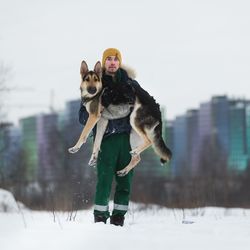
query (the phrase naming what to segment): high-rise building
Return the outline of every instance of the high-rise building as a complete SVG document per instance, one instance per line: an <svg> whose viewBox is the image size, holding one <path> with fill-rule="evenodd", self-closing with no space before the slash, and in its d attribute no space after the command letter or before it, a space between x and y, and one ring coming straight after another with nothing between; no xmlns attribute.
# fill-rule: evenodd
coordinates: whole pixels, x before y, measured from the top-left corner
<svg viewBox="0 0 250 250"><path fill-rule="evenodd" d="M198 129L197 138L198 136L197 145L198 150L197 155L197 159L198 165L197 169L194 168L195 175L203 175L203 170L202 170L204 163L204 156L206 153L206 148L211 137L212 131L213 133L212 118L212 111L211 102L205 102L200 104L200 106L198 114Z"/></svg>
<svg viewBox="0 0 250 250"><path fill-rule="evenodd" d="M38 163L39 165L38 158L38 148L37 127L37 120L36 116L29 116L31 117L27 117L20 120L21 132L21 139L22 155L26 169L26 180L30 182L32 182L37 181Z"/></svg>
<svg viewBox="0 0 250 250"><path fill-rule="evenodd" d="M228 161L229 169L238 172L244 171L247 167L248 163L248 159L247 136L247 122L248 124L246 117L246 105L245 101L241 100L233 100L235 101L231 101L230 106L229 117L230 121L230 140L229 153L230 153Z"/></svg>
<svg viewBox="0 0 250 250"><path fill-rule="evenodd" d="M187 175L189 171L188 172L187 151L187 120L186 115L181 115L183 116L177 116L173 123L173 143L174 141L173 149L172 168L172 172L174 176L179 176L183 175L183 176Z"/></svg>
<svg viewBox="0 0 250 250"><path fill-rule="evenodd" d="M18 159L19 159L20 141L20 129L17 127L10 123L5 123L0 125L0 182L8 179L12 177L19 164Z"/></svg>
<svg viewBox="0 0 250 250"><path fill-rule="evenodd" d="M248 168L250 165L250 102L248 102L250 101L246 102L246 141L247 147L248 163Z"/></svg>
<svg viewBox="0 0 250 250"><path fill-rule="evenodd" d="M50 114L41 114L37 116L37 132L38 154L38 160L39 164L38 169L38 177L39 181L48 182L56 181L60 176L60 159L62 159L60 155L62 143L61 142L61 136L59 132L58 125L58 116L55 112Z"/></svg>
<svg viewBox="0 0 250 250"><path fill-rule="evenodd" d="M212 106L212 112L213 130L218 141L221 152L221 154L225 155L225 157L228 157L229 147L229 101L227 97L228 96L216 96L211 99Z"/></svg>
<svg viewBox="0 0 250 250"><path fill-rule="evenodd" d="M174 132L173 121L167 120L169 121L166 121L165 135L164 139L166 143L166 144L172 152L173 154L174 142ZM171 160L167 165L167 171L168 175L172 175L173 167L173 161Z"/></svg>
<svg viewBox="0 0 250 250"><path fill-rule="evenodd" d="M187 135L187 156L186 154L187 160L187 166L188 170L187 173L192 176L195 176L197 173L199 161L199 156L198 158L199 152L199 148L198 144L199 138L199 134L198 125L199 125L198 121L199 115L199 111L197 110L188 110L186 114L187 130L186 129Z"/></svg>
<svg viewBox="0 0 250 250"><path fill-rule="evenodd" d="M192 176L201 175L205 173L209 173L211 167L221 168L225 167L224 161L228 155L229 145L229 102L226 96L215 96L209 102L201 103L199 110L188 110L185 115L176 118L173 124L174 130L174 145L175 157L177 153L179 159L173 159L173 168L176 175L190 175ZM212 162L214 159L219 160L219 164L215 166ZM223 171L218 169L215 171Z"/></svg>

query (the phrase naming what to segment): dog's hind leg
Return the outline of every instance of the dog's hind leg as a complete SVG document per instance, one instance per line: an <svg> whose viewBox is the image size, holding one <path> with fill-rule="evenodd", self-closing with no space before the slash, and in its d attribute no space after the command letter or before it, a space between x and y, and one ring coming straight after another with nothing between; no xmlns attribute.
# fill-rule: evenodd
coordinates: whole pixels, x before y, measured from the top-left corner
<svg viewBox="0 0 250 250"><path fill-rule="evenodd" d="M108 120L102 117L101 117L97 124L97 130L95 138L93 150L90 161L89 161L88 165L91 166L95 166L97 162L98 154L99 153L101 144L103 137L104 134L108 124Z"/></svg>
<svg viewBox="0 0 250 250"><path fill-rule="evenodd" d="M100 116L96 115L94 115L90 114L88 119L86 125L85 125L83 130L78 141L74 147L68 149L69 152L72 153L76 153L80 148L86 141L89 134L93 128L100 118Z"/></svg>
<svg viewBox="0 0 250 250"><path fill-rule="evenodd" d="M140 153L150 146L152 143L148 138L147 136L142 133L137 133L139 134L141 139L142 139L142 144L137 147L130 152L132 157L130 163L123 169L117 172L117 175L120 176L124 176L139 163L141 159L140 157Z"/></svg>
<svg viewBox="0 0 250 250"><path fill-rule="evenodd" d="M130 152L132 156L134 155L138 155L150 146L152 145L152 143L145 135L144 143L133 150L131 151Z"/></svg>
<svg viewBox="0 0 250 250"><path fill-rule="evenodd" d="M123 169L119 171L117 171L117 175L120 177L122 177L128 174L130 170L134 168L140 161L141 160L140 155L133 155L131 158L131 160L129 164Z"/></svg>
<svg viewBox="0 0 250 250"><path fill-rule="evenodd" d="M146 134L137 128L138 127L133 126L133 130L132 130L130 135L130 139L132 150L130 152L132 156L134 155L138 155L142 152L152 144L151 140L148 138L147 134ZM134 141L136 141L136 143L131 143Z"/></svg>
<svg viewBox="0 0 250 250"><path fill-rule="evenodd" d="M130 134L130 142L131 148L132 150L139 146L139 145L143 144L143 139L132 127Z"/></svg>

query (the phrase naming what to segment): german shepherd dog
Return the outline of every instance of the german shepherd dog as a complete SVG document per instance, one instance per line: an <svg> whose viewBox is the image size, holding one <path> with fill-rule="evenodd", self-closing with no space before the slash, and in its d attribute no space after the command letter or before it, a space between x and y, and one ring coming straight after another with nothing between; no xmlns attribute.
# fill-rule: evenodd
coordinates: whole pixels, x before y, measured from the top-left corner
<svg viewBox="0 0 250 250"><path fill-rule="evenodd" d="M171 150L166 145L162 137L162 124L160 108L159 104L157 104L153 97L148 94L145 90L141 88L139 84L133 84L132 87L135 94L135 101L133 105L133 110L130 116L130 122L132 129L130 136L130 140L132 149L130 153L132 157L130 163L123 169L117 172L117 176L124 176L140 162L140 154L147 148L152 145L155 151L161 158L161 163L168 162L172 156ZM103 136L107 126L109 117L105 113L105 108L102 106L101 101L103 91L103 87L101 78L102 74L102 69L100 61L96 63L93 71L89 71L87 64L84 60L80 67L81 81L80 89L81 93L81 98L89 114L88 119L79 139L74 147L67 149L71 153L75 153L79 150L83 143L85 143L89 134L95 125L97 124L97 130L92 154L89 165L95 165L97 160L98 154ZM132 142L136 140L136 142L139 135L141 144L134 147ZM129 114L123 114L123 116L127 116Z"/></svg>

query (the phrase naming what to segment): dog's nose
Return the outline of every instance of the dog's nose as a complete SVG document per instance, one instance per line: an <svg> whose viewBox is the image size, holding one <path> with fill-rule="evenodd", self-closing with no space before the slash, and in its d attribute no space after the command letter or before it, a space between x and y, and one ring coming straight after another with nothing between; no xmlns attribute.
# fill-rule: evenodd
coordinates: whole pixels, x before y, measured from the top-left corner
<svg viewBox="0 0 250 250"><path fill-rule="evenodd" d="M92 94L96 93L97 90L96 87L88 87L87 90L90 94Z"/></svg>

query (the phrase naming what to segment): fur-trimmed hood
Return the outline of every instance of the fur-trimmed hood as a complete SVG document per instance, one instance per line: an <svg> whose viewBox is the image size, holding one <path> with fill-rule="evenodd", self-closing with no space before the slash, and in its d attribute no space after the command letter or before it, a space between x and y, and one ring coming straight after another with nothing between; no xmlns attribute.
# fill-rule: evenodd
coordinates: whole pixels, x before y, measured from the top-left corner
<svg viewBox="0 0 250 250"><path fill-rule="evenodd" d="M127 72L129 78L135 79L136 77L136 71L132 68L126 65L122 64L120 68L121 68Z"/></svg>

